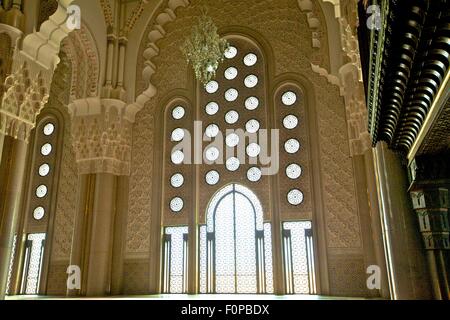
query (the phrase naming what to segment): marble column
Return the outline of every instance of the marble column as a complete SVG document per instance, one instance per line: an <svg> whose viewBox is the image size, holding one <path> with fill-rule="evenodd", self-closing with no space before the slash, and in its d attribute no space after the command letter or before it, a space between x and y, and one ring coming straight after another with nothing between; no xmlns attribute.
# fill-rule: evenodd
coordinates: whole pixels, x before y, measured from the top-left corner
<svg viewBox="0 0 450 320"><path fill-rule="evenodd" d="M96 178L93 207L92 216L92 227L89 257L89 264L87 272L86 296L104 296L110 294L111 286L111 267L113 239L113 230L115 207L116 185L116 177L112 174L103 173L97 174Z"/></svg>
<svg viewBox="0 0 450 320"><path fill-rule="evenodd" d="M12 251L12 247L14 235L17 231L17 227L20 216L20 209L23 193L23 184L28 145L24 141L16 140L8 136L4 138L2 149L5 151L2 156L0 172L2 171L1 175L4 180L0 196L1 210L0 215L1 219L0 228L0 300L4 299L9 269L9 264Z"/></svg>

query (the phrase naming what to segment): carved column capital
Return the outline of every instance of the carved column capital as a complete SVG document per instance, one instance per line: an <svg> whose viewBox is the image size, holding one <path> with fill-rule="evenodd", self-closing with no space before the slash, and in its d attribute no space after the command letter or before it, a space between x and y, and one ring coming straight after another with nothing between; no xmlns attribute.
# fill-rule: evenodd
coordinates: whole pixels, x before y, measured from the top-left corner
<svg viewBox="0 0 450 320"><path fill-rule="evenodd" d="M15 72L6 78L5 83L5 93L2 100L2 104L0 110L0 132L4 134L26 142L28 141L30 132L34 128L36 117L41 111L44 106L47 102L49 97L49 87L44 74L40 72L34 73L25 61Z"/></svg>
<svg viewBox="0 0 450 320"><path fill-rule="evenodd" d="M89 98L74 101L69 107L72 120L72 138L77 161L79 174L109 173L119 176L130 174L131 149L132 140L131 136L132 128L132 123L126 116L126 105L122 100L112 99Z"/></svg>

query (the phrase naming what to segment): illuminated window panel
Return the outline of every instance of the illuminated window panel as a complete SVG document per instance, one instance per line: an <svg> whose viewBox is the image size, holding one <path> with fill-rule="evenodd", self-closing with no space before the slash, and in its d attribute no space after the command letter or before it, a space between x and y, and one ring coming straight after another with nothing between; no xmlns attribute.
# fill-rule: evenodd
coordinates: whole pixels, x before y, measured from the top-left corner
<svg viewBox="0 0 450 320"><path fill-rule="evenodd" d="M250 119L246 124L246 131L253 134L258 132L260 128L260 124L258 120L254 119Z"/></svg>
<svg viewBox="0 0 450 320"><path fill-rule="evenodd" d="M257 76L253 75L248 75L244 80L244 85L248 88L253 88L257 86L258 82L259 81Z"/></svg>
<svg viewBox="0 0 450 320"><path fill-rule="evenodd" d="M34 219L40 221L38 220L42 220L45 214L45 209L43 207L39 206L40 207L35 208L33 212L33 217Z"/></svg>
<svg viewBox="0 0 450 320"><path fill-rule="evenodd" d="M234 157L230 158L226 161L226 167L229 171L233 172L238 170L240 166L240 162L238 158Z"/></svg>
<svg viewBox="0 0 450 320"><path fill-rule="evenodd" d="M207 210L207 226L200 226L200 255L199 259L200 267L200 292L205 293L269 293L273 291L272 261L270 257L272 253L270 224L264 224L261 204L255 194L244 186L234 184L225 187L216 193Z"/></svg>
<svg viewBox="0 0 450 320"><path fill-rule="evenodd" d="M14 261L17 243L17 235L14 235L13 242L9 264L7 282L5 294L8 295L10 294L11 279L13 271Z"/></svg>
<svg viewBox="0 0 450 320"><path fill-rule="evenodd" d="M250 182L257 182L261 179L262 175L261 169L260 169L256 167L251 167L247 172L247 177Z"/></svg>
<svg viewBox="0 0 450 320"><path fill-rule="evenodd" d="M225 121L229 124L234 124L238 122L239 118L239 114L237 111L233 110L230 110L225 116Z"/></svg>
<svg viewBox="0 0 450 320"><path fill-rule="evenodd" d="M184 153L180 150L176 150L178 151L174 151L171 156L171 160L173 164L178 165L182 163L183 163L184 159Z"/></svg>
<svg viewBox="0 0 450 320"><path fill-rule="evenodd" d="M228 67L230 68L226 69L224 75L227 80L234 80L238 75L238 70L234 67Z"/></svg>
<svg viewBox="0 0 450 320"><path fill-rule="evenodd" d="M283 120L283 125L286 129L290 130L295 129L298 125L299 122L297 117L293 115L287 115Z"/></svg>
<svg viewBox="0 0 450 320"><path fill-rule="evenodd" d="M163 289L164 293L169 293L176 294L187 293L188 287L188 227L170 227L165 228L164 241L164 266Z"/></svg>
<svg viewBox="0 0 450 320"><path fill-rule="evenodd" d="M238 51L236 47L232 46L230 46L225 52L225 54L224 54L227 59L232 59L236 57L238 53Z"/></svg>
<svg viewBox="0 0 450 320"><path fill-rule="evenodd" d="M205 89L207 93L212 94L217 92L219 88L219 85L217 81L211 81L206 85Z"/></svg>
<svg viewBox="0 0 450 320"><path fill-rule="evenodd" d="M244 58L244 64L249 67L253 66L257 63L258 59L256 55L257 54L252 53L248 53Z"/></svg>
<svg viewBox="0 0 450 320"><path fill-rule="evenodd" d="M41 148L41 154L44 156L49 156L52 151L52 145L49 143L44 144Z"/></svg>
<svg viewBox="0 0 450 320"><path fill-rule="evenodd" d="M282 103L286 106L291 106L295 104L297 100L297 96L294 92L290 91L286 92L282 95Z"/></svg>
<svg viewBox="0 0 450 320"><path fill-rule="evenodd" d="M185 136L185 131L183 129L179 128L178 128L174 130L173 131L171 136L171 140L175 142L179 142L183 140Z"/></svg>
<svg viewBox="0 0 450 320"><path fill-rule="evenodd" d="M231 147L236 147L239 143L240 139L238 135L235 133L230 133L226 138L226 144L227 146L233 148Z"/></svg>
<svg viewBox="0 0 450 320"><path fill-rule="evenodd" d="M228 102L232 102L236 101L239 95L239 93L236 89L232 88L225 92L225 98Z"/></svg>
<svg viewBox="0 0 450 320"><path fill-rule="evenodd" d="M208 161L212 162L216 161L219 157L220 156L220 152L218 148L214 147L209 147L205 152L205 157Z"/></svg>
<svg viewBox="0 0 450 320"><path fill-rule="evenodd" d="M259 106L259 99L256 97L252 96L252 97L247 98L245 102L245 107L246 109L251 111L256 110Z"/></svg>
<svg viewBox="0 0 450 320"><path fill-rule="evenodd" d="M290 139L285 142L285 151L290 154L294 154L298 152L300 148L300 142L296 139Z"/></svg>
<svg viewBox="0 0 450 320"><path fill-rule="evenodd" d="M39 168L39 175L42 177L44 177L48 175L50 171L50 166L47 164L42 164Z"/></svg>
<svg viewBox="0 0 450 320"><path fill-rule="evenodd" d="M258 157L261 151L261 147L256 143L252 143L248 145L246 149L247 155L250 157L254 157L252 158Z"/></svg>
<svg viewBox="0 0 450 320"><path fill-rule="evenodd" d="M210 124L205 130L205 135L210 138L216 138L220 131L219 127L215 124Z"/></svg>
<svg viewBox="0 0 450 320"><path fill-rule="evenodd" d="M47 186L43 185L39 185L37 188L35 193L38 198L44 198L47 194L48 190Z"/></svg>
<svg viewBox="0 0 450 320"><path fill-rule="evenodd" d="M288 192L287 199L290 204L294 206L297 206L303 203L304 197L303 193L299 190L298 189L294 189Z"/></svg>
<svg viewBox="0 0 450 320"><path fill-rule="evenodd" d="M43 233L38 233L34 234L28 234L26 244L24 270L23 280L22 293L28 295L35 295L39 293L39 287L42 268L42 263L44 250L44 246L46 235Z"/></svg>
<svg viewBox="0 0 450 320"><path fill-rule="evenodd" d="M172 112L172 117L176 120L181 120L185 115L185 110L182 106L178 106L174 108Z"/></svg>
<svg viewBox="0 0 450 320"><path fill-rule="evenodd" d="M298 222L284 222L282 231L283 239L283 253L285 281L288 294L316 294L316 281L315 274L314 251L312 235L312 225L310 221L300 221Z"/></svg>
<svg viewBox="0 0 450 320"><path fill-rule="evenodd" d="M209 102L205 107L205 111L208 115L212 116L216 114L219 110L219 105L215 102Z"/></svg>
<svg viewBox="0 0 450 320"><path fill-rule="evenodd" d="M182 198L178 197L174 197L170 202L170 208L174 213L178 213L182 210L184 206L184 202Z"/></svg>
<svg viewBox="0 0 450 320"><path fill-rule="evenodd" d="M184 183L184 176L182 174L178 173L175 173L171 178L170 182L172 187L175 188L180 188Z"/></svg>
<svg viewBox="0 0 450 320"><path fill-rule="evenodd" d="M210 171L206 174L205 179L207 183L207 184L212 186L217 184L218 183L220 179L220 175L218 171L213 170L211 171Z"/></svg>
<svg viewBox="0 0 450 320"><path fill-rule="evenodd" d="M293 180L299 179L302 173L302 169L300 165L296 164L291 164L286 167L286 173L287 177Z"/></svg>
<svg viewBox="0 0 450 320"><path fill-rule="evenodd" d="M43 132L45 136L49 136L52 135L55 129L55 128L54 124L50 123L49 123L44 126Z"/></svg>

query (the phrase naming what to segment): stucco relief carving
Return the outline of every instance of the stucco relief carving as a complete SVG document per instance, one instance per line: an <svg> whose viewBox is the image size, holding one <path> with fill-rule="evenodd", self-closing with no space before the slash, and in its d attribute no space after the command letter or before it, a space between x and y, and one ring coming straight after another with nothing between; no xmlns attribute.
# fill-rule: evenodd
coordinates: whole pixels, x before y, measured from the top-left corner
<svg viewBox="0 0 450 320"><path fill-rule="evenodd" d="M62 43L61 51L65 53L72 64L72 75L70 93L71 100L81 99L87 97L96 97L98 94L98 86L100 66L98 51L92 36L84 24L82 24L81 29L71 32L67 38Z"/></svg>
<svg viewBox="0 0 450 320"><path fill-rule="evenodd" d="M340 88L340 95L344 97L346 112L350 150L351 156L363 154L371 148L371 141L367 128L367 111L364 92L358 41L354 34L354 30L356 30L357 14L355 11L348 10L348 4L343 6L338 6L338 9L345 10L339 16L338 20L341 28L341 41L342 51L346 58L346 62L339 70L339 77L329 73L327 69L315 64L311 64L312 70L317 73L326 78L328 82Z"/></svg>
<svg viewBox="0 0 450 320"><path fill-rule="evenodd" d="M152 183L153 169L153 152L160 152L154 149L154 129L155 131L154 109L150 109L149 112L145 112L133 128L132 170L130 181L130 195L128 220L127 227L126 250L127 254L143 252L148 253L150 244L150 217L153 187Z"/></svg>
<svg viewBox="0 0 450 320"><path fill-rule="evenodd" d="M70 119L67 108L70 94L71 64L65 54L60 54L61 61L55 72L54 80L52 85L48 107L59 109L64 117L64 138L61 162L61 172L59 180L55 215L51 258L52 262L56 261L69 260L70 256L72 238L74 227L74 218L76 213L77 197L78 178L74 152L72 145Z"/></svg>
<svg viewBox="0 0 450 320"><path fill-rule="evenodd" d="M27 63L24 63L18 70L6 78L5 83L5 91L0 112L0 132L2 133L24 141L28 141L30 132L34 128L36 117L47 102L49 97L47 84L45 83L43 75L39 73L32 79Z"/></svg>
<svg viewBox="0 0 450 320"><path fill-rule="evenodd" d="M39 31L31 33L24 38L22 44L22 50L16 50L14 54L12 70L12 74L5 80L5 93L2 99L2 103L0 111L0 131L5 134L24 141L28 141L30 132L34 128L36 116L38 115L48 100L48 95L54 71L60 60L58 56L61 42L70 32L66 25L67 15L66 9L74 0L59 0L56 12L45 22L41 26Z"/></svg>
<svg viewBox="0 0 450 320"><path fill-rule="evenodd" d="M116 175L129 175L130 170L131 148L131 132L132 122L127 119L124 114L126 105L123 101L112 99L86 98L75 101L69 105L69 110L72 120L72 134L73 144L75 151L79 174L106 173L110 173Z"/></svg>

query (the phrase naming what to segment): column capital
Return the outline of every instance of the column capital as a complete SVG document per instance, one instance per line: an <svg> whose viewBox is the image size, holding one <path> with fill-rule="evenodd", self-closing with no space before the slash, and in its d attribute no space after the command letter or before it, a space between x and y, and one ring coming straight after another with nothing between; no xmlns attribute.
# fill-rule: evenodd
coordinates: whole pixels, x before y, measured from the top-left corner
<svg viewBox="0 0 450 320"><path fill-rule="evenodd" d="M72 136L78 169L78 174L108 173L119 176L129 175L130 171L132 135L132 123L127 116L126 111L126 103L120 100L112 99L89 98L74 101L69 107L72 120Z"/></svg>

